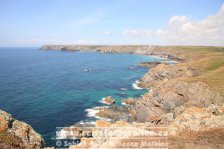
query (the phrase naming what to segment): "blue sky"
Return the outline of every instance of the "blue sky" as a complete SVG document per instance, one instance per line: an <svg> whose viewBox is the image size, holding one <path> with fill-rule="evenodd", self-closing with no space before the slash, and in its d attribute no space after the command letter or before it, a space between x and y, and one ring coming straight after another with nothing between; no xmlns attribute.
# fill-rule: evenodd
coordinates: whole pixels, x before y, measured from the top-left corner
<svg viewBox="0 0 224 149"><path fill-rule="evenodd" d="M224 42L222 38L224 34L224 22L219 20L224 18L224 0L0 0L0 46L39 46L43 44L147 44L156 45L154 44L169 45L177 44L184 45L223 45Z"/></svg>

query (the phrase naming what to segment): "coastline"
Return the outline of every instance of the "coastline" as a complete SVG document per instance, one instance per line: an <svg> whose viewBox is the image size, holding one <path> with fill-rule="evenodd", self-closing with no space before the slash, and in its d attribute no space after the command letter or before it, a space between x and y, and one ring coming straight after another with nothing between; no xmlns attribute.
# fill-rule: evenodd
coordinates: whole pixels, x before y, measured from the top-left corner
<svg viewBox="0 0 224 149"><path fill-rule="evenodd" d="M151 87L150 91L141 97L132 105L124 103L124 105L129 110L122 113L120 107L112 106L106 114L116 111L115 116L115 121L106 124L109 126L113 125L120 121L125 122L131 122L123 126L131 125L135 127L134 123L149 124L153 127L165 126L169 128L169 131L174 140L180 138L179 134L191 131L197 134L197 130L202 131L207 130L211 130L212 134L213 129L222 129L224 125L222 122L224 118L224 100L222 92L220 93L212 87L202 80L196 80L207 75L207 72L202 71L199 66L193 67L193 63L198 64L198 55L193 52L193 57L188 59L186 55L185 56L181 55L186 52L184 50L180 53L171 50L172 47L162 47L165 48L158 52L156 48L160 48L160 46L155 47L151 46L144 46L143 50L138 49L134 52L130 50L121 51L122 48L113 53L124 53L133 54L154 55L159 56L160 53L162 57L168 59L170 56L171 60L179 61L179 63L171 65L162 63L153 65L153 66L145 64L150 69L140 80L139 84L141 88L146 88ZM104 46L100 46L100 50L93 49L89 51L112 53L114 51L109 48ZM133 120L134 121L125 121L124 116L128 113ZM54 49L42 49L43 50L75 51L77 50ZM100 121L95 121L97 127L106 122ZM218 58L223 58L223 54L215 51ZM207 52L203 55L200 55L200 62L204 57L202 56L207 56ZM185 118L190 122L182 122ZM191 117L190 115L196 116L196 120ZM204 115L211 118L204 119ZM147 51L148 47L152 50ZM101 113L100 115L105 115L105 113ZM202 125L197 123L201 123L206 123ZM130 99L126 99L127 101L131 101ZM102 144L98 144L99 148ZM106 115L103 119L107 118ZM85 46L81 48L87 47ZM83 50L88 51L90 50ZM222 71L222 64L221 69Z"/></svg>
<svg viewBox="0 0 224 149"><path fill-rule="evenodd" d="M160 46L155 47L151 46L144 46L143 50L137 49L136 51L128 50L129 46L120 47L116 50L117 46L108 47L102 46L99 47L95 46L90 48L85 46L81 46L78 51L83 50L110 53L118 53L139 54L160 56L167 59L174 60L180 62L170 65L165 63L152 65L150 64L142 64L151 69L140 80L139 87L144 88L152 87L151 90L135 101L134 106L125 103L122 105L129 109L129 115L135 120L131 121L126 121L123 116L128 114L127 113L115 106L111 108L107 108L104 112L99 112L98 116L105 118L111 117L115 118L114 122L105 122L101 120L96 121L96 126L106 125L110 126L116 125L116 123L120 121L124 122L128 122L127 126L131 125L135 127L135 123L139 123L144 125L150 123L150 126L157 127L165 126L169 128L170 138L174 140L181 138L178 134L189 131L193 134L198 134L209 135L211 134L203 134L203 130L210 130L213 134L217 129L221 129L224 126L221 119L224 119L224 112L220 112L221 118L213 114L215 110L224 111L223 103L224 99L223 96L208 85L203 80L189 81L191 79L197 78L205 74L201 70L192 66L192 62L197 62L197 58L203 57L205 55L200 55L196 53L192 52L194 55L188 59L186 55L184 56L180 55L189 52L182 49L181 53L176 52L175 47L162 47L159 52L158 52L156 48L161 48ZM210 115L210 119L206 119L206 125L196 125L196 123L191 123L195 120L188 116L190 113L197 117L197 121L201 122L205 120L199 115ZM74 51L73 49L65 48L63 50L59 48L55 50L68 51ZM188 119L189 123L182 123L183 118ZM99 147L103 144L95 144ZM186 144L183 140L181 144ZM126 99L127 102L131 99ZM171 48L175 49L173 52ZM125 47L126 50L122 51ZM151 49L148 51L145 49ZM213 127L210 127L212 123ZM108 138L104 143L108 141ZM221 54L215 51L216 53Z"/></svg>
<svg viewBox="0 0 224 149"><path fill-rule="evenodd" d="M158 46L140 45L127 45L115 46L117 45L111 46L107 46L89 45L44 45L39 49L42 50L48 50L67 51L73 52L82 51L92 51L102 53L115 53L120 54L118 53L131 54L143 55L147 56L148 55L153 56L157 56L161 58L177 61L184 61L184 59L168 52L170 51L168 50L172 49L173 46ZM159 51L157 50L158 48L159 50Z"/></svg>

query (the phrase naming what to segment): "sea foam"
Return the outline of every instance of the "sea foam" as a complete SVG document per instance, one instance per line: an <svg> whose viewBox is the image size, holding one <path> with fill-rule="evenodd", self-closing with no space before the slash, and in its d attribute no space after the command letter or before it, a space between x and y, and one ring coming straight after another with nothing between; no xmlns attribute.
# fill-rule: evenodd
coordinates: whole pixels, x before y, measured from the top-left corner
<svg viewBox="0 0 224 149"><path fill-rule="evenodd" d="M105 97L103 98L99 101L100 103L109 105L110 104L104 101L105 99Z"/></svg>
<svg viewBox="0 0 224 149"><path fill-rule="evenodd" d="M96 116L97 112L98 114L102 108L108 108L108 106L100 106L102 107L97 107L85 109L85 112L87 112L87 117L94 117L100 119L102 119L100 117Z"/></svg>
<svg viewBox="0 0 224 149"><path fill-rule="evenodd" d="M136 80L132 85L133 88L139 90L144 89L142 88L137 85L141 82L138 80Z"/></svg>

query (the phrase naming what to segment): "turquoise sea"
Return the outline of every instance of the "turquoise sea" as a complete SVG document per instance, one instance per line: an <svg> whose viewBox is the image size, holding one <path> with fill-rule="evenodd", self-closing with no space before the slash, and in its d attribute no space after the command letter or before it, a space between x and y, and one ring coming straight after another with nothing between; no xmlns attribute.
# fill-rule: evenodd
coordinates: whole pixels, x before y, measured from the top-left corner
<svg viewBox="0 0 224 149"><path fill-rule="evenodd" d="M103 104L99 102L104 96L112 96L117 102L119 105L121 99L131 97L138 97L147 91L145 90L137 90L132 87L132 85L135 81L143 76L148 70L145 68L137 66L138 62L151 61L159 61L160 59L155 57L125 54L111 54L91 52L72 52L50 51L42 51L37 48L0 48L0 109L4 110L9 113L15 118L31 125L36 131L42 135L48 146L53 146L55 143L54 139L55 135L56 127L61 127L70 126L81 121L86 122L95 120L94 118L88 117L88 113L84 110L93 108L97 106L103 106ZM126 87L126 91L120 89Z"/></svg>

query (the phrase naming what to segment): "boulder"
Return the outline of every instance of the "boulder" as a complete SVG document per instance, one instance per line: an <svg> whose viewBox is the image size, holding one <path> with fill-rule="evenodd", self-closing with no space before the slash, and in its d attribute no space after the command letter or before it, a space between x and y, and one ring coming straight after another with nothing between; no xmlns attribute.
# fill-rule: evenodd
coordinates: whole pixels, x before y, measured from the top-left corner
<svg viewBox="0 0 224 149"><path fill-rule="evenodd" d="M106 96L108 97L103 98L103 103L108 104L108 105L115 104L115 100L110 96Z"/></svg>

